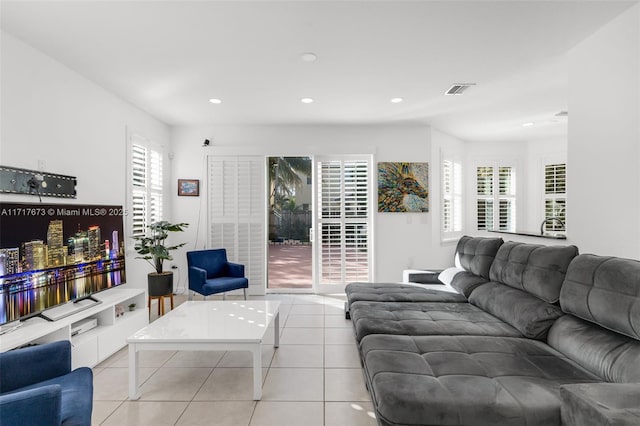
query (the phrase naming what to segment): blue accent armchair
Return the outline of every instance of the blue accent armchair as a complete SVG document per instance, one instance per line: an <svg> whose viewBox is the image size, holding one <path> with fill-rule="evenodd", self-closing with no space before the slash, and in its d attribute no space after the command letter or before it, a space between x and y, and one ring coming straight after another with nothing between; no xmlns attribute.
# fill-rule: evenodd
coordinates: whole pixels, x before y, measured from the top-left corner
<svg viewBox="0 0 640 426"><path fill-rule="evenodd" d="M192 300L192 292L196 292L206 297L212 294L223 293L223 300L225 297L225 292L238 289L243 289L245 301L247 297L248 280L245 276L244 271L244 265L228 262L226 249L209 249L207 250L191 251L187 253L188 274L189 288L189 300Z"/></svg>
<svg viewBox="0 0 640 426"><path fill-rule="evenodd" d="M93 400L93 376L91 368L83 367L71 371L71 345L69 341L59 341L0 353L0 418L2 424L20 426L46 426L50 425L61 426L90 426Z"/></svg>

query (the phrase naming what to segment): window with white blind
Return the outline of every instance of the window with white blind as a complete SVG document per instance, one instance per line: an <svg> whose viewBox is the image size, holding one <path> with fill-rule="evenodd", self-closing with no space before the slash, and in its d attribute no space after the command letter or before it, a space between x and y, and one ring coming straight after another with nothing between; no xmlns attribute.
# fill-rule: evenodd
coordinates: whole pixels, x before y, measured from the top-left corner
<svg viewBox="0 0 640 426"><path fill-rule="evenodd" d="M249 295L264 294L266 286L265 216L266 208L265 185L266 163L264 156L227 156L222 155L208 157L208 171L209 233L208 240L209 248L225 248L230 261L245 265L245 275L249 281Z"/></svg>
<svg viewBox="0 0 640 426"><path fill-rule="evenodd" d="M129 223L131 236L140 236L146 234L146 227L151 224L162 220L163 216L163 150L149 141L137 135L132 135L130 143L130 175Z"/></svg>
<svg viewBox="0 0 640 426"><path fill-rule="evenodd" d="M560 163L556 164L548 164L544 166L544 185L545 189L544 200L544 216L546 220L544 231L552 232L557 231L565 231L566 223L566 163ZM560 220L548 220L552 218Z"/></svg>
<svg viewBox="0 0 640 426"><path fill-rule="evenodd" d="M370 159L342 159L316 158L317 182L317 195L319 210L317 214L315 248L317 263L316 291L321 292L342 290L346 283L356 281L368 281L371 275L371 223L370 200Z"/></svg>
<svg viewBox="0 0 640 426"><path fill-rule="evenodd" d="M441 167L442 197L441 234L442 239L445 240L458 238L462 232L462 166L461 162L451 159L443 158Z"/></svg>
<svg viewBox="0 0 640 426"><path fill-rule="evenodd" d="M476 168L476 183L477 225L477 230L497 230L515 232L516 224L516 177L515 168L510 166L480 166Z"/></svg>

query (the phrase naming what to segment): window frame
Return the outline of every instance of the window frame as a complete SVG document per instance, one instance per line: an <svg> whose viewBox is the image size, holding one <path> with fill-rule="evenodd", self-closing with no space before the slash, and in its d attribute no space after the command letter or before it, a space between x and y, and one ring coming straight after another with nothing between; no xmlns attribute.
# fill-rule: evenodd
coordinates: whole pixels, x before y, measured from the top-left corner
<svg viewBox="0 0 640 426"><path fill-rule="evenodd" d="M567 189L566 182L567 184L567 165L566 161L544 161L542 165L542 186L543 184L542 193L543 193L542 210L543 221L551 217L559 217L565 226L563 227L556 221L549 221L544 224L543 232L566 232L566 225ZM557 173L558 166L562 166L563 170L563 179L562 186L563 192L557 191L547 192L548 183L547 178L547 167L555 167L554 175L556 178L552 180L552 184L556 189L561 184L557 181L558 171ZM557 203L559 201L564 202L564 212L559 215L548 216L547 202Z"/></svg>
<svg viewBox="0 0 640 426"><path fill-rule="evenodd" d="M128 139L127 150L127 231L130 237L140 236L146 234L146 227L155 222L163 220L165 211L165 168L164 147L136 133L131 133ZM141 152L144 159L141 164ZM142 216L138 213L142 209ZM138 147L137 152L134 150Z"/></svg>
<svg viewBox="0 0 640 426"><path fill-rule="evenodd" d="M492 160L490 161L477 161L473 168L474 173L475 223L475 229L479 231L512 232L516 232L518 220L518 180L517 176L518 172L517 162L501 160ZM491 169L490 189L490 193L479 193L479 168ZM511 225L505 228L501 227L501 203L508 202L511 206L510 219ZM509 187L510 191L501 192L501 175L502 169L511 169L511 174L512 178ZM482 228L479 213L479 203L484 200L486 206L491 206L491 215L484 221L485 225Z"/></svg>
<svg viewBox="0 0 640 426"><path fill-rule="evenodd" d="M440 177L441 202L440 221L440 230L441 242L446 242L459 239L463 235L464 227L464 200L463 196L464 168L464 164L461 156L441 151L440 166L441 170ZM447 205L450 205L450 219L447 216ZM447 229L447 222L450 220L451 225L450 229ZM447 162L452 164L450 168L445 165ZM447 176L450 172L451 176Z"/></svg>

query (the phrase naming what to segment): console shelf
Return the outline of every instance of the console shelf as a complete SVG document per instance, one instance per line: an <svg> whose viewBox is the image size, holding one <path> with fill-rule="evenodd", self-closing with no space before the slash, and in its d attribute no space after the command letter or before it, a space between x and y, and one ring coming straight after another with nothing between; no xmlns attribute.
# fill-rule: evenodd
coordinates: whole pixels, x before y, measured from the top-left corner
<svg viewBox="0 0 640 426"><path fill-rule="evenodd" d="M2 352L26 345L43 343L61 340L70 340L72 344L72 367L86 366L92 367L101 362L126 345L127 337L147 325L149 316L146 304L146 294L144 289L132 288L114 288L91 296L100 302L94 306L52 322L39 317L34 317L23 322L22 326L3 335L0 339L0 351ZM97 327L75 336L71 335L72 325L88 318L97 318ZM116 305L121 305L124 309L124 313L116 318ZM138 307L133 311L127 310L127 306L133 302Z"/></svg>

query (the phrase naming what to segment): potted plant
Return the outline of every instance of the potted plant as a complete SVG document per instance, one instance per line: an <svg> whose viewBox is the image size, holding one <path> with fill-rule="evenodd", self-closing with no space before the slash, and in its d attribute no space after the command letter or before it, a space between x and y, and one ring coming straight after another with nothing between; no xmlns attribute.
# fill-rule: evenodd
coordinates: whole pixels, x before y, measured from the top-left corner
<svg viewBox="0 0 640 426"><path fill-rule="evenodd" d="M173 292L173 273L170 271L163 271L163 261L173 259L170 252L184 246L186 243L170 246L165 244L170 232L181 232L189 225L186 223L179 223L173 224L166 221L160 221L147 226L149 230L149 235L133 237L136 242L134 248L139 255L137 258L143 259L150 263L156 272L148 273L148 288L149 296L164 296Z"/></svg>
<svg viewBox="0 0 640 426"><path fill-rule="evenodd" d="M135 310L136 304L134 303L132 303L128 305L129 311L133 311Z"/></svg>

